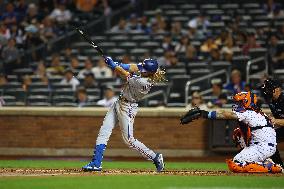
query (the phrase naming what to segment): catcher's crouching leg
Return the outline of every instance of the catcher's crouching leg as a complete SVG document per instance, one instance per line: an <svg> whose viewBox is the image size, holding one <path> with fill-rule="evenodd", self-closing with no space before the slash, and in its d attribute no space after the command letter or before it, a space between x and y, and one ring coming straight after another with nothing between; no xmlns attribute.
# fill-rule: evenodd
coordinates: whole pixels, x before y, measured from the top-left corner
<svg viewBox="0 0 284 189"><path fill-rule="evenodd" d="M235 162L231 159L227 160L226 160L228 167L231 172L238 173L281 173L282 171L281 165L280 167L279 165L272 163L274 162L269 161L262 164L254 163L249 163L245 165Z"/></svg>

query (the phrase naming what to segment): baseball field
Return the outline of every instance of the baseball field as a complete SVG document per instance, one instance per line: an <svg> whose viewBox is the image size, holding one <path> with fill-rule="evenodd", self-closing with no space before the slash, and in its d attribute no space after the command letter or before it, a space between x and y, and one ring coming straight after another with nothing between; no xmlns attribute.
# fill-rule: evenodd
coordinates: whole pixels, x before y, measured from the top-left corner
<svg viewBox="0 0 284 189"><path fill-rule="evenodd" d="M284 174L235 174L228 172L227 168L225 163L199 162L167 162L165 171L161 173L156 173L153 165L149 162L136 162L108 161L103 163L104 171L100 172L81 172L80 167L86 163L86 161L74 160L0 160L0 189L14 189L18 188L25 189L31 189L38 188L45 189L49 188L56 189L56 188L81 189L98 188L102 189L107 188L140 188L186 189L195 188L199 189L214 188L218 189L245 188L270 188L277 189L284 188Z"/></svg>

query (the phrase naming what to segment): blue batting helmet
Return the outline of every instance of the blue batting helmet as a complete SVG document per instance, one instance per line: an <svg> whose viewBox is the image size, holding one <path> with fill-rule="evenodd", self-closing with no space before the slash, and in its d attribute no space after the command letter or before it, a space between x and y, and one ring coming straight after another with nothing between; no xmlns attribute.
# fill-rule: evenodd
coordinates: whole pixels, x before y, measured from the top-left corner
<svg viewBox="0 0 284 189"><path fill-rule="evenodd" d="M156 59L152 59L148 58L150 59L145 59L142 63L138 64L138 69L139 67L140 72L156 72L159 66L158 67L158 63Z"/></svg>

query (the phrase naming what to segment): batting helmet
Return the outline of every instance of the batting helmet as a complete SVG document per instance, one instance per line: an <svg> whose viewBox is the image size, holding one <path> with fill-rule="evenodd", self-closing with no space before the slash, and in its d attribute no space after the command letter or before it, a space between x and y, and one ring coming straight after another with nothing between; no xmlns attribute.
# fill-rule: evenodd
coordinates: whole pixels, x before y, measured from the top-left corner
<svg viewBox="0 0 284 189"><path fill-rule="evenodd" d="M138 64L138 69L139 67L140 72L151 72L155 73L158 69L159 65L158 67L158 63L156 59L145 59L143 62Z"/></svg>
<svg viewBox="0 0 284 189"><path fill-rule="evenodd" d="M278 80L268 79L267 80L266 79L261 87L261 90L264 96L264 97L268 98L272 98L273 93L274 89L281 87L281 85L279 81Z"/></svg>
<svg viewBox="0 0 284 189"><path fill-rule="evenodd" d="M257 107L257 95L253 93L250 91L248 92L241 92L234 95L233 98L234 102L240 106L245 109L256 109Z"/></svg>

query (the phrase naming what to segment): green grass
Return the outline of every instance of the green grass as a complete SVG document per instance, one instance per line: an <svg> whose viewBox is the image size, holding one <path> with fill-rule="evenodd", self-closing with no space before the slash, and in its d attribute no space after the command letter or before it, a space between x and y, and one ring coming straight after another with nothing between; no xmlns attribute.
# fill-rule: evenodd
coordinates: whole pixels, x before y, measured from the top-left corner
<svg viewBox="0 0 284 189"><path fill-rule="evenodd" d="M253 175L249 176L187 176L161 175L119 175L99 176L95 173L91 176L49 176L35 177L31 176L21 177L0 177L0 189L33 189L37 188L44 189L59 189L66 188L70 189L117 188L121 189L128 188L134 189L139 188L148 189L186 189L195 188L202 189L209 188L220 189L231 188L235 189L240 188L272 188L276 189L280 188L284 188L284 176L257 176ZM8 167L13 168L79 168L87 162L81 161L46 160L0 160L0 168ZM202 163L180 162L170 162L166 164L167 169L196 169L227 170L225 163ZM104 168L107 169L154 169L151 162L104 162Z"/></svg>
<svg viewBox="0 0 284 189"><path fill-rule="evenodd" d="M88 162L84 161L56 160L6 160L0 160L0 168L4 167L7 168L79 168L86 164ZM196 169L209 170L207 169L214 170L226 170L227 168L226 164L224 163L218 163L184 162L171 162L167 163L166 161L166 168L169 169ZM136 162L109 162L105 161L107 162L103 162L103 168L106 169L153 169L154 171L154 166L150 161Z"/></svg>

